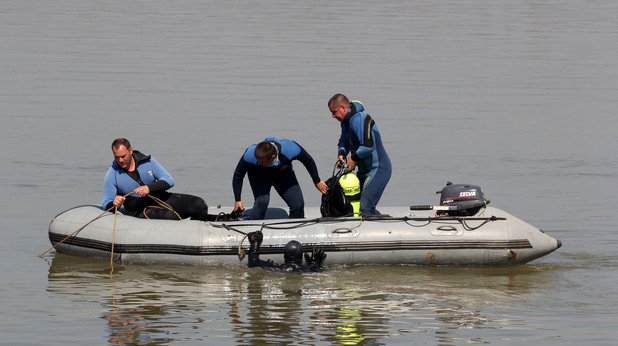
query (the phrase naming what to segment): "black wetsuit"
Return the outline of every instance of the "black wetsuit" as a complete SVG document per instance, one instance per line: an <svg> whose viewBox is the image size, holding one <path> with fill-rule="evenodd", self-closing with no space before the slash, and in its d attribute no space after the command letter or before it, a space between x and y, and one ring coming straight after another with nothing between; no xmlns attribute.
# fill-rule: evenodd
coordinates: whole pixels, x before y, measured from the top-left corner
<svg viewBox="0 0 618 346"><path fill-rule="evenodd" d="M327 255L321 250L314 250L311 255L305 254L307 264L303 264L303 256L302 247L300 243L294 240L290 241L286 246L284 252L284 258L285 262L279 265L271 260L266 261L259 258L259 251L263 236L261 230L247 234L251 245L248 257L248 267L258 267L275 271L298 272L320 272L324 270L322 265Z"/></svg>

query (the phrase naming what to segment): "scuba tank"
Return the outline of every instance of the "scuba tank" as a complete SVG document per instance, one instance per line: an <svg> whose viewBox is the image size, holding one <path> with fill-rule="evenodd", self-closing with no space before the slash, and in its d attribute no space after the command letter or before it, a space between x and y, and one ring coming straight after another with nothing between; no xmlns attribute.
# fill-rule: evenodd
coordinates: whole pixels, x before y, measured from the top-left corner
<svg viewBox="0 0 618 346"><path fill-rule="evenodd" d="M358 217L360 214L360 204L361 190L360 181L354 172L350 171L342 175L341 176L338 181L348 202L352 205L354 216Z"/></svg>

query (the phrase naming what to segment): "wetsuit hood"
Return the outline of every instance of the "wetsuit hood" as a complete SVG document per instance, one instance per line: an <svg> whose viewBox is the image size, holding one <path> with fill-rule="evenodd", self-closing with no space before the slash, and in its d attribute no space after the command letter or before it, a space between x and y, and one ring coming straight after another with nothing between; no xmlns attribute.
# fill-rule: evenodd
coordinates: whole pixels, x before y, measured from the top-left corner
<svg viewBox="0 0 618 346"><path fill-rule="evenodd" d="M364 106L360 101L354 100L350 102L350 107L343 121L347 123L352 116L357 113L360 112L364 111Z"/></svg>
<svg viewBox="0 0 618 346"><path fill-rule="evenodd" d="M286 264L294 263L301 264L302 262L302 245L299 241L292 240L287 243L284 249L284 259Z"/></svg>

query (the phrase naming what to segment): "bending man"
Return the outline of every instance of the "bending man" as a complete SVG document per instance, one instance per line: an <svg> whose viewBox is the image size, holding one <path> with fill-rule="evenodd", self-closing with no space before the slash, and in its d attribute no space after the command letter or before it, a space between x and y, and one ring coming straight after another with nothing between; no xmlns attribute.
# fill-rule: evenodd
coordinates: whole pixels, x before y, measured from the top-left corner
<svg viewBox="0 0 618 346"><path fill-rule="evenodd" d="M105 177L103 187L102 209L108 210L113 206L119 207L124 206L126 214L141 218L162 219L170 219L189 218L207 221L207 205L202 198L190 195L166 192L174 185L174 180L161 164L152 157L132 149L130 142L124 138L119 138L113 141L111 148L114 156L114 160ZM152 196L164 202L173 210L160 206L158 202L147 196Z"/></svg>
<svg viewBox="0 0 618 346"><path fill-rule="evenodd" d="M365 111L363 104L358 101L350 102L344 94L336 94L328 101L328 106L333 118L337 119L341 124L341 133L338 145L338 159L345 162L350 170L358 167L357 175L360 180L361 186L360 213L366 215L375 215L379 214L376 207L391 176L392 169L390 160L382 142L380 134L374 120Z"/></svg>
<svg viewBox="0 0 618 346"><path fill-rule="evenodd" d="M292 166L292 160L298 160L303 163L310 175L316 187L321 193L326 193L327 185L320 179L315 161L301 146L292 140L270 137L257 144L252 145L246 149L235 170L232 183L235 201L234 211L244 209L241 197L244 177L247 173L255 200L250 217L254 220L264 219L270 199L270 191L272 186L289 207L289 218L304 218L304 201L301 189Z"/></svg>

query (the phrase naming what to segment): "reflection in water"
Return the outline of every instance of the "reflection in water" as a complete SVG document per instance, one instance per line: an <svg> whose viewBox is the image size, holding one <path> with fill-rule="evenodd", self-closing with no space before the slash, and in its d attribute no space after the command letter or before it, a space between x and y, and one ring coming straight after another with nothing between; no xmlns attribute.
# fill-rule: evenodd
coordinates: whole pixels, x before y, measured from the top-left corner
<svg viewBox="0 0 618 346"><path fill-rule="evenodd" d="M112 300L109 312L103 313L102 317L108 321L108 332L110 336L107 343L120 345L131 344L145 344L152 345L165 344L172 339L161 339L153 338L151 335L160 333L160 331L150 330L144 316L161 315L165 315L160 307L148 306L137 308L130 308L126 309L120 308L116 305L116 301Z"/></svg>
<svg viewBox="0 0 618 346"><path fill-rule="evenodd" d="M344 345L355 345L361 342L365 339L360 330L358 325L362 320L362 312L359 308L341 307L337 316L337 320L339 323L336 328L337 333L336 336L339 342ZM351 301L354 297L349 297Z"/></svg>
<svg viewBox="0 0 618 346"><path fill-rule="evenodd" d="M119 294L113 286L111 298L102 305L108 310L102 312L101 317L107 321L107 333L109 334L108 343L122 345L130 344L149 345L158 345L167 344L175 340L168 336L163 322L168 319L173 315L173 307L166 304L161 304L161 297L155 292L151 292L146 290L133 292L129 291ZM111 284L115 287L115 282Z"/></svg>
<svg viewBox="0 0 618 346"><path fill-rule="evenodd" d="M348 345L374 343L405 344L411 338L437 344L479 343L487 342L488 331L525 324L525 319L517 318L519 309L530 309L539 303L531 293L542 289L551 279L552 269L529 266L505 268L430 268L403 266L341 267L329 268L327 272L306 274L269 272L258 268L234 267L208 267L145 265L117 266L110 277L108 261L78 258L56 254L49 269L48 290L51 296L68 300L73 304L96 305L88 310L106 323L103 337L109 344L170 344L185 340L243 344L280 343L337 344Z"/></svg>
<svg viewBox="0 0 618 346"><path fill-rule="evenodd" d="M231 303L231 307L239 312L238 317L234 322L234 329L238 341L271 342L275 340L283 341L304 339L302 335L298 335L299 331L297 327L302 323L306 312L301 305L302 293L302 283L303 277L297 273L272 273L257 269L249 269L244 281L244 285L236 292L237 296ZM236 300L241 299L242 303Z"/></svg>

